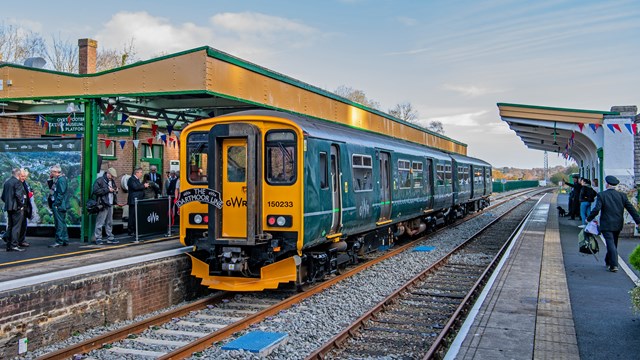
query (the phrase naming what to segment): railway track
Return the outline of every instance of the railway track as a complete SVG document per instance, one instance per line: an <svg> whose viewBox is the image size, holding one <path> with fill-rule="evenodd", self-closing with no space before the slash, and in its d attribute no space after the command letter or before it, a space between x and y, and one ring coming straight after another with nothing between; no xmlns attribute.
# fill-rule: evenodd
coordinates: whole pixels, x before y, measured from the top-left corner
<svg viewBox="0 0 640 360"><path fill-rule="evenodd" d="M357 359L385 357L408 359L423 359L442 358L450 341L488 279L514 236L533 207L534 200L530 199L493 221L445 256L390 295L371 310L364 314L343 331L331 339L320 348L308 356L307 359Z"/></svg>
<svg viewBox="0 0 640 360"><path fill-rule="evenodd" d="M301 293L280 291L246 294L240 294L221 292L188 305L122 328L60 350L43 355L37 359L66 359L70 358L81 359L111 359L115 357L138 358L181 359L203 350L258 322L310 297L347 278L405 250L414 245L414 241L397 248L383 252L376 258L360 264L331 279L314 286ZM527 190L505 196L490 207L493 208L524 194L540 192L540 190ZM483 213L476 213L464 219L469 220Z"/></svg>

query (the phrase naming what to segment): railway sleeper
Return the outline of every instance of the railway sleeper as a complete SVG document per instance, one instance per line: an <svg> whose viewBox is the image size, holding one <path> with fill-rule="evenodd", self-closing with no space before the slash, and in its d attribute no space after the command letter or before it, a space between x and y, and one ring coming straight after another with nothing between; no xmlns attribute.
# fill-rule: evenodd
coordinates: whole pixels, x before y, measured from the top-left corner
<svg viewBox="0 0 640 360"><path fill-rule="evenodd" d="M382 332L389 333L406 335L414 337L421 338L420 339L438 335L438 332L431 332L412 330L403 329L399 329L388 327L373 326L371 327L365 327L363 332Z"/></svg>
<svg viewBox="0 0 640 360"><path fill-rule="evenodd" d="M389 314L393 316L401 316L413 319L419 318L422 319L426 319L430 321L434 321L445 320L449 319L449 316L442 314L435 314L431 312L409 312L396 309L392 309L384 313Z"/></svg>
<svg viewBox="0 0 640 360"><path fill-rule="evenodd" d="M465 285L456 286L452 284L445 284L431 283L427 285L429 286L422 286L417 290L422 289L427 291L432 290L436 290L433 292L462 292L466 293L470 290L470 286L463 286Z"/></svg>
<svg viewBox="0 0 640 360"><path fill-rule="evenodd" d="M444 325L437 323L427 323L416 321L410 321L408 318L406 322L395 318L388 319L378 318L380 319L372 320L372 322L383 324L406 326L414 326L422 328L435 329L440 329L444 328Z"/></svg>
<svg viewBox="0 0 640 360"><path fill-rule="evenodd" d="M416 291L412 291L407 298L410 299L418 299L422 301L428 301L434 303L453 304L457 304L460 302L455 300L450 300L449 301L450 297L434 296L427 292ZM424 298L429 297L428 300Z"/></svg>

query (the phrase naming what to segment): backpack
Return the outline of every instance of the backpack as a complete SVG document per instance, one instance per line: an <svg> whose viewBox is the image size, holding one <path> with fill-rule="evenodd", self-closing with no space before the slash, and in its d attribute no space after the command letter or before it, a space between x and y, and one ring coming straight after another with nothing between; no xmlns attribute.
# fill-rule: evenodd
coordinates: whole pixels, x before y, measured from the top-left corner
<svg viewBox="0 0 640 360"><path fill-rule="evenodd" d="M590 254L594 255L599 252L599 246L596 237L592 234L588 233L583 230L582 229L578 235L579 242L578 244L580 253Z"/></svg>

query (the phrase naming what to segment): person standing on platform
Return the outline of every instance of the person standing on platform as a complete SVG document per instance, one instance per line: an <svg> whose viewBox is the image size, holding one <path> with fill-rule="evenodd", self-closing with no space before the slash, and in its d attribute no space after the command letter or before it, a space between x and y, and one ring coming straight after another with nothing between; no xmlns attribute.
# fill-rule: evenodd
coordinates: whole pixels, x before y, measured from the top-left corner
<svg viewBox="0 0 640 360"><path fill-rule="evenodd" d="M582 221L583 225L586 225L587 223L586 219L589 214L591 209L591 205L595 199L597 193L595 191L591 186L591 181L588 179L582 179L582 186L580 195L579 200L580 198L580 214Z"/></svg>
<svg viewBox="0 0 640 360"><path fill-rule="evenodd" d="M101 177L96 180L93 186L93 193L96 197L96 201L104 206L102 210L98 212L96 219L96 225L94 233L95 237L95 242L98 246L104 244L102 237L103 232L102 228L104 227L107 237L106 244L115 244L119 243L114 237L112 232L113 218L113 207L117 202L117 186L114 179L117 178L117 171L113 168L109 168Z"/></svg>
<svg viewBox="0 0 640 360"><path fill-rule="evenodd" d="M29 174L28 170L23 168L21 171L20 180L23 186L25 195L24 202L24 213L18 246L21 247L28 247L31 245L26 242L26 235L27 231L28 221L29 220L33 219L34 211L32 206L31 199L33 196L33 192L30 186L26 181Z"/></svg>
<svg viewBox="0 0 640 360"><path fill-rule="evenodd" d="M69 196L70 192L68 186L68 180L62 171L60 165L55 165L50 168L51 175L53 175L54 183L53 182L52 208L54 217L55 235L55 243L48 246L53 248L68 245L69 239L66 221L66 214L69 207Z"/></svg>
<svg viewBox="0 0 640 360"><path fill-rule="evenodd" d="M178 180L175 170L171 170L166 180L166 192L167 196L171 198L172 203L175 198L175 194L176 184Z"/></svg>
<svg viewBox="0 0 640 360"><path fill-rule="evenodd" d="M607 253L605 257L605 262L609 271L614 272L618 272L618 256L617 247L619 235L623 227L624 217L624 208L628 211L637 226L640 224L640 217L633 206L630 202L625 194L616 190L615 186L619 184L619 180L615 177L610 175L605 177L605 183L606 190L597 194L596 199L596 203L594 207L587 218L588 222L592 221L600 212L600 230L606 242L607 248Z"/></svg>
<svg viewBox="0 0 640 360"><path fill-rule="evenodd" d="M5 181L1 198L4 203L4 210L7 214L7 232L8 234L6 248L7 252L14 251L22 251L26 250L18 246L24 213L24 201L25 197L24 188L20 179L21 172L20 167L12 170L12 177Z"/></svg>
<svg viewBox="0 0 640 360"><path fill-rule="evenodd" d="M573 184L565 180L565 184L570 187L573 187L569 197L569 212L571 220L575 220L575 217L580 217L580 193L582 186L579 180L579 177L576 173L573 177Z"/></svg>
<svg viewBox="0 0 640 360"><path fill-rule="evenodd" d="M151 165L149 174L144 175L144 182L149 184L150 188L154 191L154 198L158 198L162 192L162 179L161 175L157 173L157 168L155 165Z"/></svg>
<svg viewBox="0 0 640 360"><path fill-rule="evenodd" d="M127 182L128 198L129 211L128 226L128 234L131 236L135 236L136 232L136 224L135 219L136 215L135 204L136 199L141 201L144 197L144 193L145 189L149 187L149 183L143 183L140 181L142 177L143 172L142 168L136 168L134 172L133 176L131 176Z"/></svg>

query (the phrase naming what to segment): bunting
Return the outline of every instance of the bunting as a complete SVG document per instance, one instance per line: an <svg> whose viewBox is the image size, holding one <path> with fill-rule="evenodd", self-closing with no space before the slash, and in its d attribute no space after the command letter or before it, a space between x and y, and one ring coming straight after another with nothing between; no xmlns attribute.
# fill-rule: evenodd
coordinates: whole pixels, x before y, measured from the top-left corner
<svg viewBox="0 0 640 360"><path fill-rule="evenodd" d="M163 134L162 133L161 138L162 142L166 145L167 145L167 135Z"/></svg>
<svg viewBox="0 0 640 360"><path fill-rule="evenodd" d="M152 137L150 138L149 138L146 140L149 145L151 146L153 143L153 137Z"/></svg>
<svg viewBox="0 0 640 360"><path fill-rule="evenodd" d="M599 124L589 124L590 128L595 132L593 133L596 133L599 126Z"/></svg>
<svg viewBox="0 0 640 360"><path fill-rule="evenodd" d="M142 125L142 121L141 120L137 120L136 123L136 132L138 132Z"/></svg>
<svg viewBox="0 0 640 360"><path fill-rule="evenodd" d="M155 137L158 129L158 125L154 124L153 123L151 127L152 131L152 136Z"/></svg>
<svg viewBox="0 0 640 360"><path fill-rule="evenodd" d="M619 124L613 124L613 127L620 132L622 132L622 131Z"/></svg>
<svg viewBox="0 0 640 360"><path fill-rule="evenodd" d="M112 140L106 139L105 140L105 144L106 148L110 148L109 147L111 144Z"/></svg>
<svg viewBox="0 0 640 360"><path fill-rule="evenodd" d="M167 129L168 134L171 135L173 130L173 126L171 125L167 125L166 129Z"/></svg>
<svg viewBox="0 0 640 360"><path fill-rule="evenodd" d="M122 150L123 150L125 146L127 141L125 140L120 140L119 142L121 149Z"/></svg>
<svg viewBox="0 0 640 360"><path fill-rule="evenodd" d="M132 140L132 142L137 150L138 146L139 148L139 141L141 140Z"/></svg>
<svg viewBox="0 0 640 360"><path fill-rule="evenodd" d="M580 123L576 124L578 125L580 132L583 132L584 124L585 123Z"/></svg>
<svg viewBox="0 0 640 360"><path fill-rule="evenodd" d="M122 125L128 120L129 116L126 114L122 114L122 117L120 123Z"/></svg>
<svg viewBox="0 0 640 360"><path fill-rule="evenodd" d="M108 104L106 108L104 113L106 114L104 115L107 115L113 111L114 109L113 105L112 104Z"/></svg>

